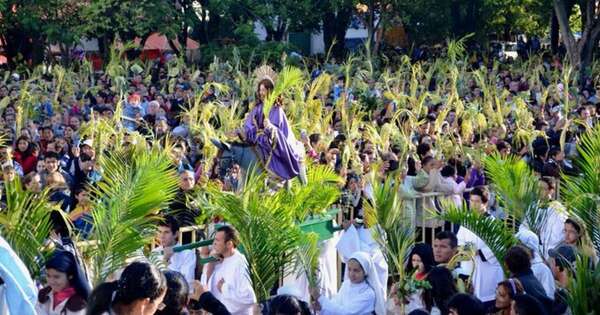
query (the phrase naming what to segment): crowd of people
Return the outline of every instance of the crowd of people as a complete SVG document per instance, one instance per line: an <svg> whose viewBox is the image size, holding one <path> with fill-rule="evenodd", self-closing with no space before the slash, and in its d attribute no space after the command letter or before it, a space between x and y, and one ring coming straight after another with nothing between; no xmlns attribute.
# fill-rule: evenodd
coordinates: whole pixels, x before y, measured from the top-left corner
<svg viewBox="0 0 600 315"><path fill-rule="evenodd" d="M277 80L267 76L256 79L256 92L236 114L245 121L235 130L223 130L223 135L256 148L255 152L273 178L284 181L303 176L309 163L328 165L344 178L339 204L351 212L336 245L345 266L341 288L308 287L309 297L286 284L262 307L267 314L385 314L390 313L460 315L495 314L570 314L566 291L578 257L587 256L594 266L598 256L586 233L585 224L561 203L556 186L563 174L578 176L576 144L583 133L596 126L600 113L600 101L593 78L585 78L574 92L563 88L574 84L543 76L564 69L557 59L539 58L542 71L533 75L524 66L507 64L496 68L476 56L456 96L464 104L482 104L486 87L470 77L475 68L489 66L494 88L513 112L504 116L502 123L466 133L470 123L463 112L447 99L426 98L425 111L413 125L402 124L409 120L400 103L386 96L385 83L375 78L352 84L336 64L313 68L311 81L326 73L337 79L327 91L314 97L323 102L323 117L330 117L327 134L305 132L287 118L285 97L277 98L267 114L262 112ZM1 110L0 125L3 131L0 159L3 187L18 179L24 190L37 194L47 193L48 201L61 207L73 227L72 231L60 216L54 220L53 235L65 238L75 234L84 240L94 225L91 217L90 188L104 179L96 142L81 135L85 126L96 119L116 119L128 137L134 134L173 143L172 164L179 177L179 190L169 208L161 212L162 219L157 225L157 246L153 252L164 262L164 271L145 261L132 262L110 282L103 283L92 290L78 258L71 251L57 250L45 263L45 279L35 302L38 314L184 314L202 309L214 314L253 314L257 300L248 272L248 264L241 250L235 226L215 225L211 249L175 251L173 247L191 242L188 236L178 239L180 227L195 225L203 209L186 201L203 183L211 181L234 193L242 189L246 170L238 163L225 165L204 155L204 146L212 145L199 140L186 112L198 97L201 103L217 102L226 107L236 97L211 87L196 95L207 83L218 82L239 90L232 74L207 71L196 77L182 69L170 94L168 86L173 82L165 66L155 65L148 80L133 72L127 79L127 95L120 108L110 75L98 74L93 87L74 84L75 92L52 99L52 94L41 90L27 91L40 97L33 108L19 108L19 97L27 85L14 74L0 88L0 99L9 99ZM487 153L521 157L539 177L540 200L544 201L547 222L539 235L529 230L525 221L514 229L520 244L510 248L502 259L496 257L485 241L468 228L426 219L428 209L444 212L443 199L459 207L464 203L487 220L510 220L489 181L482 161L463 155L443 155L439 143L449 134L459 138L461 145ZM404 201L403 206L420 231L431 231L433 238L419 232L406 264L407 276L429 284L401 297L399 285L392 282L380 248L363 222L364 206L374 198L371 180L381 180L398 173L397 192ZM344 134L346 111L370 98L378 104L361 120L357 135ZM407 153L399 143L379 143L371 138L372 131L386 128L406 131L409 141ZM516 99L523 100L533 121L526 122L536 135L530 142L519 141ZM419 92L450 93L450 79L443 74L419 87ZM358 154L359 161L345 159L345 145L349 143ZM471 259L452 264L455 256L468 250L474 253ZM206 256L217 257L216 261L199 263ZM440 193L440 197L419 197L430 192ZM212 125L217 130L222 122L213 118ZM409 93L408 83L396 93ZM55 87L56 79L40 78Z"/></svg>

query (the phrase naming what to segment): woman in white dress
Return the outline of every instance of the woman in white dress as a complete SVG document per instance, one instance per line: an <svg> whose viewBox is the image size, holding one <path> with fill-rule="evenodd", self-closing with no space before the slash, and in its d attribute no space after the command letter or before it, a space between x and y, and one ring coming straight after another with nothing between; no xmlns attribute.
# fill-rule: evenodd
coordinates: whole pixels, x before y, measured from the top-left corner
<svg viewBox="0 0 600 315"><path fill-rule="evenodd" d="M338 293L330 299L321 295L318 289L311 289L311 294L315 301L315 309L320 310L320 315L385 315L385 297L383 288L380 283L376 273L375 268L369 254L362 252L355 252L349 259L346 268L347 278L343 283Z"/></svg>

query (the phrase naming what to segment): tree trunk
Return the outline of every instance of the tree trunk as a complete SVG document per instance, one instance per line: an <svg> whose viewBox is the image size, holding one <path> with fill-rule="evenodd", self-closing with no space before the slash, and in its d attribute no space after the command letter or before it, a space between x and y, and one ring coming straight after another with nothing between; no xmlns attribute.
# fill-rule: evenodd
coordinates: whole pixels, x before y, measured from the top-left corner
<svg viewBox="0 0 600 315"><path fill-rule="evenodd" d="M580 53L577 43L571 30L569 23L569 15L567 11L567 7L563 0L554 0L554 10L558 21L561 37L562 35L562 41L566 48L567 52L568 58L572 66L577 67L581 64ZM583 37L581 41L585 40Z"/></svg>
<svg viewBox="0 0 600 315"><path fill-rule="evenodd" d="M326 51L331 50L331 53L336 59L343 58L345 47L345 37L350 21L352 11L351 7L345 7L336 12L329 10L323 17L323 34L325 47Z"/></svg>
<svg viewBox="0 0 600 315"><path fill-rule="evenodd" d="M558 54L559 38L559 29L558 20L555 12L553 10L550 26L551 24L550 33L550 42L551 50L553 54Z"/></svg>
<svg viewBox="0 0 600 315"><path fill-rule="evenodd" d="M570 5L566 5L564 0L554 0L554 7L564 44L567 50L567 54L572 66L579 71L579 82L582 83L592 59L593 53L597 39L600 34L600 22L596 16L596 0L587 0L582 3L582 15L585 15L581 38L576 41L569 25L569 15Z"/></svg>
<svg viewBox="0 0 600 315"><path fill-rule="evenodd" d="M452 33L456 36L459 34L461 27L462 22L461 21L460 6L457 0L453 0L451 3L450 8L450 13L452 20Z"/></svg>

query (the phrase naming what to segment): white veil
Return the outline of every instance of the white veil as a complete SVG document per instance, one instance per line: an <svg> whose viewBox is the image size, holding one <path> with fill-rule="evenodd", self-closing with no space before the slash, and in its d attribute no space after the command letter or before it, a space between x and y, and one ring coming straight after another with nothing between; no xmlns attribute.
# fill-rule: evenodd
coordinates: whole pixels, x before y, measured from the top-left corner
<svg viewBox="0 0 600 315"><path fill-rule="evenodd" d="M384 293L385 291L379 280L379 278L375 269L374 264L369 254L365 252L356 252L348 259L354 259L358 261L362 267L365 272L365 280L368 285L374 290L376 298L375 305L375 311L376 315L386 315L386 309L385 305L386 301Z"/></svg>

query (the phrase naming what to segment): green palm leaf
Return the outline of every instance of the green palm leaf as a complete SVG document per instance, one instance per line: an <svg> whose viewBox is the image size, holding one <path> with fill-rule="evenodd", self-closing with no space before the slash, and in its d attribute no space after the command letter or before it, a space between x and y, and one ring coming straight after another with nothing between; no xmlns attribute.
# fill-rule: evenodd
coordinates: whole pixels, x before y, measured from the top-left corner
<svg viewBox="0 0 600 315"><path fill-rule="evenodd" d="M404 271L404 265L408 257L411 248L414 243L414 228L411 223L412 222L403 212L403 208L402 201L398 193L394 178L390 176L382 183L374 178L371 181L373 188L373 197L369 202L364 205L365 224L373 229L373 236L375 240L383 250L384 255L390 269L390 274L397 279L403 279L407 276Z"/></svg>
<svg viewBox="0 0 600 315"><path fill-rule="evenodd" d="M578 176L571 176L563 174L562 178L563 182L561 194L567 204L569 211L583 221L589 237L597 251L600 251L600 210L599 206L600 186L600 174L598 171L598 165L600 165L600 126L596 126L595 128L590 130L582 136L578 148L579 155L575 161L577 167L582 174Z"/></svg>
<svg viewBox="0 0 600 315"><path fill-rule="evenodd" d="M482 239L494 254L498 261L502 262L509 248L518 244L513 232L508 228L503 221L494 219L490 217L485 217L481 214L477 212L469 210L464 204L462 208L458 208L450 204L445 204L446 211L435 216L440 219L463 226L471 231L481 239ZM508 274L504 266L503 267L505 274Z"/></svg>
<svg viewBox="0 0 600 315"><path fill-rule="evenodd" d="M50 214L53 210L61 212L48 202L49 193L46 189L40 193L34 193L24 190L19 180L17 179L10 182L5 182L6 204L6 208L0 210L0 232L28 268L33 277L39 275L39 271L44 257L47 252L43 250L46 241L52 228L52 223L50 218Z"/></svg>
<svg viewBox="0 0 600 315"><path fill-rule="evenodd" d="M266 188L264 175L255 175L251 170L246 179L243 191L237 195L230 192L226 192L214 186L209 186L207 190L206 209L221 216L238 230L240 235L240 241L249 264L248 269L253 288L260 302L270 297L270 291L278 281L280 276L284 276L291 271L284 268L293 262L294 254L301 236L301 232L294 222L294 214L291 207L286 206L281 194L268 194Z"/></svg>
<svg viewBox="0 0 600 315"><path fill-rule="evenodd" d="M525 161L516 156L511 156L504 158L497 154L494 155L489 156L484 160L486 173L491 182L491 186L494 192L496 192L500 203L507 214L520 222L525 222L533 232L539 235L540 231L547 221L547 210L539 205L539 180Z"/></svg>
<svg viewBox="0 0 600 315"><path fill-rule="evenodd" d="M335 171L328 166L322 165L309 165L307 171L307 184L303 185L297 180L293 182L291 189L287 190L281 190L277 192L280 196L285 206L288 207L290 212L293 213L297 222L301 222L308 218L309 215L314 215L323 214L334 203L339 199L340 194L340 190L338 186L342 181L341 177L335 173Z"/></svg>
<svg viewBox="0 0 600 315"><path fill-rule="evenodd" d="M286 66L281 72L278 76L277 81L272 92L267 98L263 106L263 112L267 118L272 106L277 98L285 93L288 93L300 87L304 84L303 73L300 69L290 66Z"/></svg>
<svg viewBox="0 0 600 315"><path fill-rule="evenodd" d="M126 260L132 257L146 245L150 243L155 233L156 214L160 209L165 208L174 196L177 186L177 178L165 151L156 148L146 151L123 150L115 151L101 159L101 164L103 171L103 180L93 189L94 195L92 212L93 228L89 237L97 241L93 259L86 259L92 262L92 268L95 284L100 283L111 274L126 264Z"/></svg>
<svg viewBox="0 0 600 315"><path fill-rule="evenodd" d="M597 284L600 283L600 268L595 268L591 267L593 264L587 256L579 256L573 267L574 276L570 278L567 288L567 302L572 314L580 314L584 315L593 314L600 314L600 291L597 290Z"/></svg>
<svg viewBox="0 0 600 315"><path fill-rule="evenodd" d="M320 250L318 246L319 237L317 233L311 232L303 235L300 241L300 245L297 251L295 251L296 255L296 263L295 272L303 272L306 276L310 287L318 287L319 279L318 280Z"/></svg>

